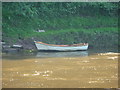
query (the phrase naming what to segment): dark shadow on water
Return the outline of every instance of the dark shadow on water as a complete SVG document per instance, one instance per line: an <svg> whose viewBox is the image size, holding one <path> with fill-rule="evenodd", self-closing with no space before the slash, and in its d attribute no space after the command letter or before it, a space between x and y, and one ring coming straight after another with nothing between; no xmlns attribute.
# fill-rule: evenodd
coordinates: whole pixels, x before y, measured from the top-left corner
<svg viewBox="0 0 120 90"><path fill-rule="evenodd" d="M78 57L82 56L80 57L84 56L88 56L88 51L75 51L77 52L73 51L75 52L53 52L51 53L47 52L41 53L43 52L38 52L36 56L37 58L42 57Z"/></svg>
<svg viewBox="0 0 120 90"><path fill-rule="evenodd" d="M41 51L29 53L23 52L8 53L3 53L2 55L3 61L4 59L9 60L20 60L32 58L34 59L35 58L45 58L60 57L82 57L89 56L94 54L103 53L111 52L118 53L116 49L106 49L108 50L102 49L89 49L86 51L75 51L65 52L51 51Z"/></svg>

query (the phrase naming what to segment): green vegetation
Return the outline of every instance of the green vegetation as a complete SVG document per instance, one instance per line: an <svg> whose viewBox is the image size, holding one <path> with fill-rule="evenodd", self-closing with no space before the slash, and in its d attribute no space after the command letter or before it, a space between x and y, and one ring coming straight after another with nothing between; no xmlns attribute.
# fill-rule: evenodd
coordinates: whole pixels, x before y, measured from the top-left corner
<svg viewBox="0 0 120 90"><path fill-rule="evenodd" d="M50 2L52 3L45 2L47 3L41 2L34 3L30 2L16 2L10 3L4 2L3 5L3 33L3 39L5 42L12 43L16 43L20 40L24 40L29 39L42 41L47 43L60 44L70 44L83 42L87 42L91 45L98 44L96 45L101 45L101 47L105 45L108 45L112 47L117 46L118 42L117 43L118 33L118 28L117 30L118 24L118 20L117 16L118 8L118 3L106 2L97 2L91 3L93 2L88 3L82 2L71 2L73 3L67 2ZM47 31L45 32L35 32L40 29ZM108 39L112 41L108 42Z"/></svg>

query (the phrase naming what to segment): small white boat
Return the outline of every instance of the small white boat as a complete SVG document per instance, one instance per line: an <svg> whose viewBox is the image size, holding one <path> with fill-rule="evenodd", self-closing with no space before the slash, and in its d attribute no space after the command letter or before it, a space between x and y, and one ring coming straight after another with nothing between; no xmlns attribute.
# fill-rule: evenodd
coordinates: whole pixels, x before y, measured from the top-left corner
<svg viewBox="0 0 120 90"><path fill-rule="evenodd" d="M70 51L83 50L87 50L88 48L88 43L82 43L70 45L60 45L48 44L41 42L34 41L36 46L38 50L45 50L49 51L47 50L58 51Z"/></svg>

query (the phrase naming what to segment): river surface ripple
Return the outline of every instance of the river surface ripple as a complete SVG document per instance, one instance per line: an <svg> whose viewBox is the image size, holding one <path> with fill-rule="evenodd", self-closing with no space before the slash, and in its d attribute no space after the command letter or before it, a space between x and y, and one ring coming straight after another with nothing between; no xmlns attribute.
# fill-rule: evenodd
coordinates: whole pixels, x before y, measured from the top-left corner
<svg viewBox="0 0 120 90"><path fill-rule="evenodd" d="M97 53L90 55L88 53L84 52L82 54L79 52L75 53L77 54L74 58L73 53L66 54L64 51L64 55L62 52L59 56L59 53L51 53L47 52L46 54L44 53L37 53L34 57L24 58L21 59L22 55L20 56L8 55L4 56L2 62L2 87L5 88L117 88L118 86L118 57L120 54L120 53L109 52L105 53ZM8 56L9 56L9 58L4 58ZM17 57L15 58L13 60L13 57Z"/></svg>

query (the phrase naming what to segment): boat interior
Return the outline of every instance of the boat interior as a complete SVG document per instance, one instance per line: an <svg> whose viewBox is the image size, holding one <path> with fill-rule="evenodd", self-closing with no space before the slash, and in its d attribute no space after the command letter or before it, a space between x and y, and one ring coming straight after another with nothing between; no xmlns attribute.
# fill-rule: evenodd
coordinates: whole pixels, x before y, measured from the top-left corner
<svg viewBox="0 0 120 90"><path fill-rule="evenodd" d="M46 45L53 46L59 46L63 47L74 46L85 46L89 44L87 43L83 43L75 44L65 45L61 45L49 44L41 42L34 42L37 43Z"/></svg>

